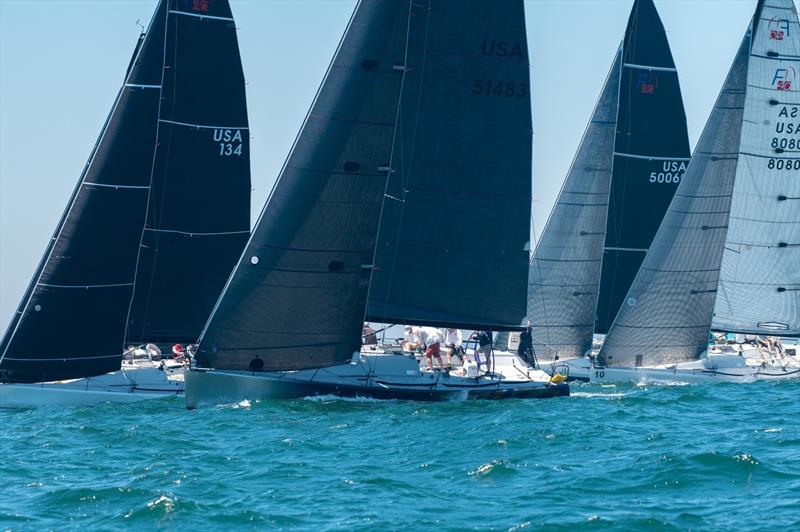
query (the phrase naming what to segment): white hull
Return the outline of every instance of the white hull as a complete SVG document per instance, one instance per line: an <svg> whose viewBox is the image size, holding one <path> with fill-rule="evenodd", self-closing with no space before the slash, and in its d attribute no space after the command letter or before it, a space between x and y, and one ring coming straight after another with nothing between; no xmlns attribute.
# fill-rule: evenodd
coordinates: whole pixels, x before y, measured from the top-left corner
<svg viewBox="0 0 800 532"><path fill-rule="evenodd" d="M666 366L645 366L636 368L616 367L593 367L590 371L590 382L599 382L663 383L667 384L680 383L723 382L747 383L765 380L785 380L800 379L800 362L794 357L785 356L757 357L713 353L699 360Z"/></svg>
<svg viewBox="0 0 800 532"><path fill-rule="evenodd" d="M461 376L454 372L432 371L420 371L419 363L415 358L403 355L371 353L354 355L354 362L321 369L292 371L260 372L194 369L186 372L186 404L189 409L205 406L236 403L246 400L285 399L328 394L349 397L371 397L381 399L397 399L431 401L455 399L525 397L551 397L570 394L568 386L551 384L546 373L527 367L523 368L506 360L503 366L513 377L498 373L476 377Z"/></svg>
<svg viewBox="0 0 800 532"><path fill-rule="evenodd" d="M95 377L65 381L28 384L0 384L0 408L31 408L49 406L82 406L108 402L130 402L179 395L184 393L183 370L179 369L165 371L154 367L128 367L115 372Z"/></svg>

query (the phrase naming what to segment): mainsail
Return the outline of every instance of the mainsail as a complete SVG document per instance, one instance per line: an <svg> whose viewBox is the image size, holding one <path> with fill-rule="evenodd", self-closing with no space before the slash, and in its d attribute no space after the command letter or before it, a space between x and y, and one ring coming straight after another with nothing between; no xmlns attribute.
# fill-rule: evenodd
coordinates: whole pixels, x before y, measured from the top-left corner
<svg viewBox="0 0 800 532"><path fill-rule="evenodd" d="M665 32L652 0L636 0L632 9L622 46L623 58L613 166L595 331L598 335L605 333L613 320L639 268L677 188L690 156L687 128L678 77Z"/></svg>
<svg viewBox="0 0 800 532"><path fill-rule="evenodd" d="M714 318L714 327L722 330L792 335L800 334L800 257L797 237L800 233L800 212L795 205L800 193L800 158L780 146L784 138L787 145L799 137L790 114L798 112L797 88L791 77L792 68L798 72L798 43L800 38L797 17L792 0L771 0L769 6L759 2L754 19L741 45L680 187L650 250L600 351L600 360L610 366L634 366L673 363L698 358L705 350L715 308L725 315Z"/></svg>
<svg viewBox="0 0 800 532"><path fill-rule="evenodd" d="M202 334L198 354L198 365L229 369L254 367L277 370L327 366L346 361L358 350L381 206L389 168L400 90L404 78L407 30L411 2L395 0L362 0L357 6L313 104L241 258Z"/></svg>
<svg viewBox="0 0 800 532"><path fill-rule="evenodd" d="M184 305L209 311L242 242L214 245L204 239L201 249L148 237L149 228L193 232L246 229L249 188L246 135L242 142L243 155L235 162L220 161L214 130L197 126L211 124L246 125L241 75L237 79L238 52L227 0L196 2L188 0L161 0L146 32L139 40L123 84L85 168L39 266L0 345L0 379L5 382L40 382L105 374L120 369L128 316L146 315L140 309L160 305L176 316ZM204 317L188 313L189 318L151 326L146 323L127 338L166 332L180 334L191 328L196 338ZM210 252L224 257L210 257L206 265L186 271L180 260ZM244 214L218 214L218 206L246 209ZM152 293L147 302L131 307L134 294ZM212 176L226 173L224 185L212 182ZM190 293L182 283L198 283ZM158 266L151 260L155 254L160 256ZM165 267L161 257L174 260ZM221 70L230 80L218 79ZM225 61L233 64L217 71ZM231 104L215 105L230 98ZM209 220L208 226L196 220Z"/></svg>
<svg viewBox="0 0 800 532"><path fill-rule="evenodd" d="M535 351L540 361L581 356L591 347L593 333L605 333L647 250L685 169L689 154L688 134L677 74L664 30L652 0L636 0L632 8L625 35L568 175L530 263L528 295L528 319L531 323Z"/></svg>
<svg viewBox="0 0 800 532"><path fill-rule="evenodd" d="M147 342L195 342L249 237L250 197L249 138L244 80L235 27L228 1L199 2L191 0L172 0L167 16L157 129L157 148L152 165L150 197L139 257L134 296L126 333L126 342L139 344Z"/></svg>
<svg viewBox="0 0 800 532"><path fill-rule="evenodd" d="M368 302L367 320L382 322L499 329L519 326L525 314L525 291L529 254L528 247L531 207L532 130L530 94L530 72L523 1L488 2L483 0L428 0L413 2L409 31L408 56L393 151L392 167L383 208Z"/></svg>

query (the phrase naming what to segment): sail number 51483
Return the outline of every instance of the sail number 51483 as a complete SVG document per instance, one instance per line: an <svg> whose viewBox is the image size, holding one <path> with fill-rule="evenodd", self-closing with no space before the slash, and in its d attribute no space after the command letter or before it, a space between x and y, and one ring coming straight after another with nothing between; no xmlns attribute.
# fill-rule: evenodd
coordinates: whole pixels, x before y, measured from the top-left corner
<svg viewBox="0 0 800 532"><path fill-rule="evenodd" d="M528 96L528 87L526 83L509 82L477 79L473 82L472 93L476 95L481 95L503 97L517 97L522 98Z"/></svg>

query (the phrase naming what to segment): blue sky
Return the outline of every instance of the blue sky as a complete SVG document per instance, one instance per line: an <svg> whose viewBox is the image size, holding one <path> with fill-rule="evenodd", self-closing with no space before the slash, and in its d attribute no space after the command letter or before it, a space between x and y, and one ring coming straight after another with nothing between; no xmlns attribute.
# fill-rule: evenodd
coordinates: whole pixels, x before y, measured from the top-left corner
<svg viewBox="0 0 800 532"><path fill-rule="evenodd" d="M6 327L30 279L82 169L120 85L139 31L136 20L147 26L156 0L0 0L0 331ZM237 22L247 85L252 140L253 218L258 214L295 136L355 4L355 0L230 0ZM632 0L525 0L532 67L534 126L534 232L542 229L573 156L624 30ZM692 147L697 140L755 6L755 0L655 0L665 24L682 85Z"/></svg>

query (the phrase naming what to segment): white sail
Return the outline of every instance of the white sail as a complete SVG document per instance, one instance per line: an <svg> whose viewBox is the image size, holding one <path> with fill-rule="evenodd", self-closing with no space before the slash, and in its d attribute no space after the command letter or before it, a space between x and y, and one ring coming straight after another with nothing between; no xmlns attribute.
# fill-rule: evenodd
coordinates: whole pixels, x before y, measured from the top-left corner
<svg viewBox="0 0 800 532"><path fill-rule="evenodd" d="M713 329L758 334L800 335L800 26L792 0L769 0L754 21L741 140L725 249L723 255L713 325Z"/></svg>

